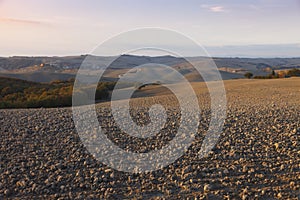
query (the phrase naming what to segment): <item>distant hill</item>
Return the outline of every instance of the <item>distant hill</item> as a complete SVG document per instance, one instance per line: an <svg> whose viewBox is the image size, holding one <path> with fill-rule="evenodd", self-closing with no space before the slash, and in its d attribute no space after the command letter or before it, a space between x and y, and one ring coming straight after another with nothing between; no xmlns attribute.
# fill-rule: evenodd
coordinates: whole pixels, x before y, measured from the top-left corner
<svg viewBox="0 0 300 200"><path fill-rule="evenodd" d="M53 57L24 57L20 56L8 57L0 57L0 75L3 76L38 82L50 82L54 80L67 80L76 76L76 73L87 55L83 55L79 56ZM246 72L251 72L256 76L267 75L273 70L281 70L295 68L300 68L300 58L213 58L222 75L223 79L242 78ZM108 67L104 75L107 81L116 81L120 75L132 68L143 64L152 63L157 63L167 65L173 67L185 76L192 81L197 81L201 80L191 65L186 62L184 58L180 58L171 56L159 56L155 57L130 55L122 55ZM93 60L97 61L97 69L100 69L106 66L111 57L97 56L92 56ZM188 59L195 63L201 61L205 57L191 57Z"/></svg>
<svg viewBox="0 0 300 200"><path fill-rule="evenodd" d="M75 69L80 67L80 65L85 58L87 56L78 56L58 57L28 57L18 56L15 56L6 58L4 57L0 58L0 68L7 70L13 70L20 69L33 66L41 66L41 64L45 66L50 66L54 68L52 69L61 69L70 68L70 67Z"/></svg>
<svg viewBox="0 0 300 200"><path fill-rule="evenodd" d="M57 80L67 80L71 78L75 78L75 74L54 73L52 73L54 72L31 72L27 73L0 73L0 76L3 77L7 77L20 79L29 81L38 82L49 82Z"/></svg>

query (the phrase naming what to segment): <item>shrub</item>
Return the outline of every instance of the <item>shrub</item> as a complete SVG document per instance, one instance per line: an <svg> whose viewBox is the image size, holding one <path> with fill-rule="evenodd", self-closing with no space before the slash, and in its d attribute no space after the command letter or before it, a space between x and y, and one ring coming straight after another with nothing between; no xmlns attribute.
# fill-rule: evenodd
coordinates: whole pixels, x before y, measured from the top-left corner
<svg viewBox="0 0 300 200"><path fill-rule="evenodd" d="M288 76L300 76L300 70L295 68L296 69L289 70L287 73Z"/></svg>
<svg viewBox="0 0 300 200"><path fill-rule="evenodd" d="M249 79L253 77L253 74L250 72L248 72L244 74L245 77Z"/></svg>
<svg viewBox="0 0 300 200"><path fill-rule="evenodd" d="M52 107L71 106L72 104L73 85L74 81L73 80L63 81L56 81L49 83L36 83L17 79L5 78L0 78L0 108L25 108L48 107ZM109 95L109 90L112 90L115 84L110 82L100 82L97 87L95 96L96 100L102 99L106 99Z"/></svg>

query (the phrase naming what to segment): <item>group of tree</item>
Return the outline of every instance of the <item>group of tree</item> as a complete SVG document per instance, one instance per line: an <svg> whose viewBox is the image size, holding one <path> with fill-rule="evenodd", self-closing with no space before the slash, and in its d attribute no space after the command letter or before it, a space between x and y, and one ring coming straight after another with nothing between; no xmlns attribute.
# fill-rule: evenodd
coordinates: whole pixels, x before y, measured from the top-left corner
<svg viewBox="0 0 300 200"><path fill-rule="evenodd" d="M268 79L281 78L296 77L300 77L300 69L295 68L287 71L281 71L277 73L273 70L272 71L270 74L266 75L263 76L263 75L254 76L253 73L249 72L248 72L244 74L245 78L252 79L250 78L259 79Z"/></svg>
<svg viewBox="0 0 300 200"><path fill-rule="evenodd" d="M292 69L288 71L287 71L286 75L292 77L294 76L299 77L300 75L300 69L298 69L294 68L296 69Z"/></svg>
<svg viewBox="0 0 300 200"><path fill-rule="evenodd" d="M277 73L273 70L272 71L270 74L263 76L255 76L252 78L257 79L273 79L280 78L279 74Z"/></svg>
<svg viewBox="0 0 300 200"><path fill-rule="evenodd" d="M50 83L39 83L10 78L4 78L0 77L0 108L28 108L51 107L57 107L72 106L72 99L74 79L66 80L68 81L53 81ZM96 88L95 99L98 100L103 100L109 98L109 91L113 89L115 83L104 82L100 82Z"/></svg>

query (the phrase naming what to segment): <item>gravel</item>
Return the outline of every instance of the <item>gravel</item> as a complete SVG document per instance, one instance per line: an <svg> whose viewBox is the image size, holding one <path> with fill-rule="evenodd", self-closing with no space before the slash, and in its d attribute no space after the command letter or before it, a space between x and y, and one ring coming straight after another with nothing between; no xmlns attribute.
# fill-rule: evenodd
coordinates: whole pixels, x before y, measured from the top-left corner
<svg viewBox="0 0 300 200"><path fill-rule="evenodd" d="M92 199L96 198L115 199L162 199L194 198L203 199L295 199L300 198L300 118L299 87L289 87L299 84L299 78L285 81L226 81L226 85L228 104L228 111L223 131L217 144L212 150L207 157L200 159L197 155L210 121L209 99L206 92L199 92L199 100L202 109L199 130L193 143L187 152L175 162L158 171L134 174L117 171L105 165L93 158L82 144L74 126L71 108L37 109L22 109L0 110L0 199L6 198L37 199ZM166 128L153 138L141 139L133 137L119 131L114 123L108 103L97 104L97 111L100 123L107 132L107 136L116 144L125 150L141 153L160 148L168 143L174 136L180 116L177 103L173 96L163 96L158 98L136 99L132 100L132 108L140 108L139 112L133 109L131 113L139 124L150 122L147 110L154 100L163 103L167 109L168 117Z"/></svg>

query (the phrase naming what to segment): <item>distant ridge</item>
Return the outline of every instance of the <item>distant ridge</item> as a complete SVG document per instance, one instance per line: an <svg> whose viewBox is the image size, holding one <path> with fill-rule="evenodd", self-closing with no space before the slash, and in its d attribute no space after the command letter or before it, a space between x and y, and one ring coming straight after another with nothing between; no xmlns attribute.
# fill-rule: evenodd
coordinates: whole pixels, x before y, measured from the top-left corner
<svg viewBox="0 0 300 200"><path fill-rule="evenodd" d="M20 79L38 82L50 82L54 80L66 80L70 78L74 78L84 59L88 56L97 61L97 65L95 69L100 69L106 67L107 61L111 59L111 57L105 56L83 55L67 56L59 57L55 56L51 57L44 56L32 57L22 56L4 57L0 57L0 76L19 78ZM300 68L300 58L233 58L213 57L213 59L221 73L223 79L243 78L247 71L259 76L268 74L273 70L282 70L294 68ZM156 63L166 65L172 67L193 81L203 80L196 77L196 72L193 68L184 58L171 56L172 55L155 56L135 55L123 54L109 66L105 73L105 80L112 81L116 81L120 75L125 73L131 68L145 64ZM196 63L208 57L188 57L188 60L194 63Z"/></svg>
<svg viewBox="0 0 300 200"><path fill-rule="evenodd" d="M61 57L55 56L50 57L44 56L31 57L27 56L0 57L0 70L12 70L24 68L37 65L46 64L50 65L59 69L69 68L74 69L78 69L83 61L88 55L81 55L79 56L65 56ZM300 66L300 58L249 58L227 57L213 57L218 67L224 67L224 65L229 64L240 65L244 64L251 65L257 65L261 63L277 68L287 68L296 67L296 68ZM171 65L180 64L181 62L185 62L185 58L175 57L170 55L158 56L145 56L124 54L114 63L113 68L122 68L131 67L151 62L156 63ZM99 63L108 59L108 56L98 56L90 55L96 58ZM200 57L189 57L188 56L189 60L196 61L206 58L198 56Z"/></svg>

